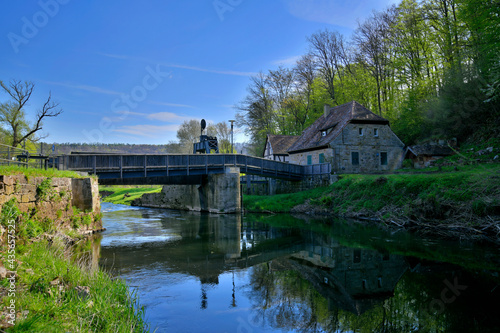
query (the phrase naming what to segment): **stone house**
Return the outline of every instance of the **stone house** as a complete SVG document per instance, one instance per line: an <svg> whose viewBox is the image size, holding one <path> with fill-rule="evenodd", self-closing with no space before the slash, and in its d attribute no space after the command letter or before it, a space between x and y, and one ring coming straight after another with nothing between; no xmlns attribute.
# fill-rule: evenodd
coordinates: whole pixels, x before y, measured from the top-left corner
<svg viewBox="0 0 500 333"><path fill-rule="evenodd" d="M275 135L267 135L265 146L263 153L263 158L268 159L284 162L289 162L289 155L287 151L290 147L300 136Z"/></svg>
<svg viewBox="0 0 500 333"><path fill-rule="evenodd" d="M404 154L404 144L394 133L390 128L388 120L375 114L357 102L353 101L333 108L325 104L324 114L311 125L305 129L303 133L288 150L290 163L305 165L321 163L331 163L333 172L340 173L361 173L382 172L396 169L401 165Z"/></svg>

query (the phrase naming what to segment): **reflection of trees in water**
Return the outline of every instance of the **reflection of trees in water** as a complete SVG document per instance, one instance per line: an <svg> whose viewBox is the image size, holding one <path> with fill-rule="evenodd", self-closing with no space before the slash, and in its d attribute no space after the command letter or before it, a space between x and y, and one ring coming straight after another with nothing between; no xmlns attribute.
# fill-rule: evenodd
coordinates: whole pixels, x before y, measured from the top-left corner
<svg viewBox="0 0 500 333"><path fill-rule="evenodd" d="M305 332L313 332L318 330L320 322L317 314L321 314L320 308L327 308L326 300L319 295L305 280L301 279L297 272L290 270L281 270L281 267L276 268L273 266L281 263L278 261L273 261L266 264L262 264L254 267L251 276L251 284L252 288L249 299L253 300L254 314L253 319L254 323L266 326L270 326L276 328L293 330L298 329Z"/></svg>
<svg viewBox="0 0 500 333"><path fill-rule="evenodd" d="M248 296L253 301L253 325L258 326L269 326L276 329L291 330L298 330L302 332L343 332L347 331L364 332L405 332L420 331L424 332L467 331L476 325L476 332L487 331L489 327L496 327L499 319L490 315L493 308L484 299L481 304L481 297L485 297L487 287L480 287L480 282L471 276L459 275L461 283L480 288L480 292L464 293L453 302L440 308L437 302L446 286L443 281L457 276L457 271L451 270L423 274L419 272L406 272L394 289L394 296L389 298L374 300L371 308L359 315L339 307L319 293L298 271L292 270L287 259L280 259L253 267L251 274L251 289ZM483 318L486 327L482 327L481 323L475 323L476 318ZM471 302L479 309L471 310Z"/></svg>

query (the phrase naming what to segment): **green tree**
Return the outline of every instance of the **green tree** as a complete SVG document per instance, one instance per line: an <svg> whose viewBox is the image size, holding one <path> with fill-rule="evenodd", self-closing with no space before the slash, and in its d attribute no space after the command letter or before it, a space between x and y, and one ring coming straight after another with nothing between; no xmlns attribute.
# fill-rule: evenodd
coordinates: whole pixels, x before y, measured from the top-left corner
<svg viewBox="0 0 500 333"><path fill-rule="evenodd" d="M227 122L220 122L215 124L209 124L207 127L207 131L208 135L217 137L218 143L219 153L237 153L233 146L233 151L231 151L231 129Z"/></svg>
<svg viewBox="0 0 500 333"><path fill-rule="evenodd" d="M201 125L199 120L192 119L188 121L187 120L182 123L177 131L176 135L179 141L179 146L177 147L178 153L182 153L189 154L193 153L193 145L195 142L199 142L199 138L201 134Z"/></svg>

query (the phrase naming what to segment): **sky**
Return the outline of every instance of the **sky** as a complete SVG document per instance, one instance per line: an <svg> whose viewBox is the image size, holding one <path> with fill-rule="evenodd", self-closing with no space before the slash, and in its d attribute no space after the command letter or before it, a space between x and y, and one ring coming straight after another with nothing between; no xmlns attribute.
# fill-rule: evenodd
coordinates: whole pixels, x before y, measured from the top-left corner
<svg viewBox="0 0 500 333"><path fill-rule="evenodd" d="M64 112L60 116L45 120L42 133L48 136L44 142L163 144L176 140L176 132L182 121L194 119L215 123L235 119L236 111L234 106L245 98L251 76L282 65L291 67L299 57L308 51L307 37L318 31L326 29L339 32L348 37L355 31L358 21L368 17L373 10L383 10L398 0L147 0L142 1L120 0L25 0L21 1L3 1L0 13L0 80L8 83L11 79L35 82L35 90L26 109L27 119L31 120L50 94ZM247 140L241 128L234 142L243 142ZM0 102L7 102L8 96L0 91Z"/></svg>

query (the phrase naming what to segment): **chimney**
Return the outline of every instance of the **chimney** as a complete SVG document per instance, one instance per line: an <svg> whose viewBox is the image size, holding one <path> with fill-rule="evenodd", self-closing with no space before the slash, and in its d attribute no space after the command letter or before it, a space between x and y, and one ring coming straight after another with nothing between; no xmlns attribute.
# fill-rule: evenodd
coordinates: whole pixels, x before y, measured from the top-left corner
<svg viewBox="0 0 500 333"><path fill-rule="evenodd" d="M324 117L326 118L330 112L331 106L328 104L324 104Z"/></svg>

